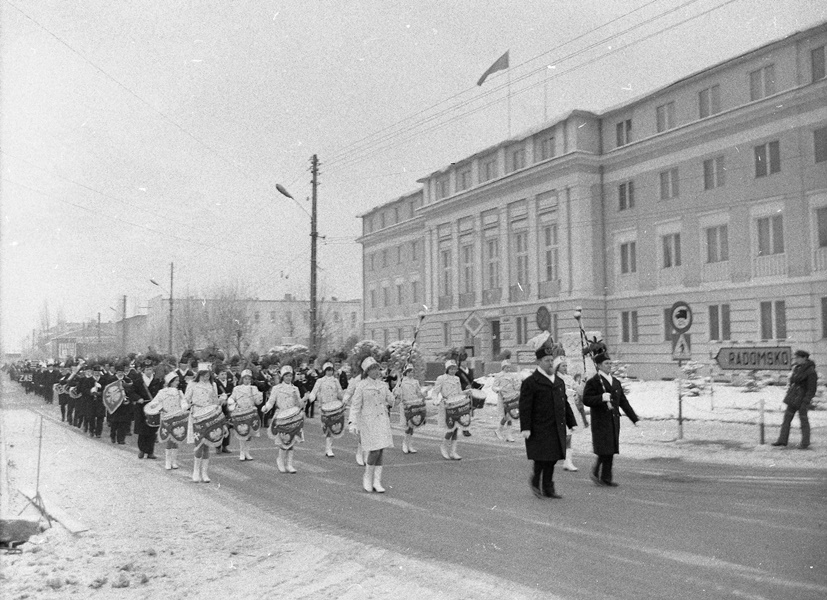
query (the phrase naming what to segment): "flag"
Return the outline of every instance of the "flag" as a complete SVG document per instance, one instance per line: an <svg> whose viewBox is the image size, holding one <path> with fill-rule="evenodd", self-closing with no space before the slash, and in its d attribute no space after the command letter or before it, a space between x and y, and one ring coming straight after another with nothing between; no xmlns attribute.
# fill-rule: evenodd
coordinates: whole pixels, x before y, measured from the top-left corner
<svg viewBox="0 0 827 600"><path fill-rule="evenodd" d="M494 62L483 74L480 78L477 83L478 87L482 85L488 76L496 72L509 68L509 51L506 51L503 55Z"/></svg>

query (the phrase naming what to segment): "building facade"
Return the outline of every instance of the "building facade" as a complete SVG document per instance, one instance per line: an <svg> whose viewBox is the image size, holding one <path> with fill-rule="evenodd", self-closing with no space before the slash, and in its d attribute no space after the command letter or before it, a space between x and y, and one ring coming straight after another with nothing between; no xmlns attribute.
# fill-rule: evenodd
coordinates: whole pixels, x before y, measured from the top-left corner
<svg viewBox="0 0 827 600"><path fill-rule="evenodd" d="M466 346L471 354L490 362L504 350L519 351L538 330L536 315L542 306L550 312L549 328L555 337L578 330L572 311L582 305L584 327L603 332L613 357L629 364L630 374L650 378L676 375L670 308L678 301L689 303L694 317L687 340L694 360L709 360L721 346L745 343L802 347L823 357L827 351L827 80L824 75L827 22L693 74L656 91L599 114L579 110L461 160L420 180L422 188L363 214L364 326L366 335L381 343L411 336L423 304L430 309L419 339L424 351L435 353L451 346Z"/></svg>

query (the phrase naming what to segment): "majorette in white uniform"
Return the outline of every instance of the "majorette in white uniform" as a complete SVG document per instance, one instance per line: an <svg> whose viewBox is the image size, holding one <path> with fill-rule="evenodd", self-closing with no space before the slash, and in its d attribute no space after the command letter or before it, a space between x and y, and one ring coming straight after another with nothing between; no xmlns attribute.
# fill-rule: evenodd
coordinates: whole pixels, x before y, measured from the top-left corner
<svg viewBox="0 0 827 600"><path fill-rule="evenodd" d="M291 365L283 365L280 371L281 382L271 388L269 398L263 410L264 414L276 405L276 414L274 418L278 418L279 413L291 408L297 408L302 412L305 403L302 399L298 388L292 384L294 373ZM277 467L280 472L297 473L293 465L293 449L294 443L292 443L285 449L280 443L277 459Z"/></svg>
<svg viewBox="0 0 827 600"><path fill-rule="evenodd" d="M380 367L372 357L367 357L362 363L361 368L368 376L356 389L353 395L350 417L350 431L359 433L362 447L367 453L365 471L363 477L363 487L367 492L375 491L381 493L385 491L381 484L382 468L382 457L384 448L394 447L388 410L394 405L394 398L386 382L380 379Z"/></svg>
<svg viewBox="0 0 827 600"><path fill-rule="evenodd" d="M412 438L415 428L419 427L425 423L424 415L417 415L409 419L406 413L406 407L416 406L424 403L425 397L423 393L418 380L413 377L414 367L409 364L403 370L402 378L394 389L393 393L396 399L400 401L399 410L399 418L400 426L405 430L405 436L402 447L403 453L415 453L417 452L412 445Z"/></svg>
<svg viewBox="0 0 827 600"><path fill-rule="evenodd" d="M187 408L183 392L179 389L180 381L178 372L174 371L167 374L164 378L165 387L158 391L154 400L161 402L161 415L177 413ZM177 462L178 448L178 444L176 440L169 436L166 443L165 454L165 469L169 470L180 468Z"/></svg>
<svg viewBox="0 0 827 600"><path fill-rule="evenodd" d="M458 396L470 394L470 389L463 393L460 380L456 373L458 368L455 360L448 360L445 364L446 373L437 378L431 393L433 402L439 407L438 420L439 424L447 430L440 448L442 456L446 459L457 460L461 459L457 452L458 437L457 433L458 427L468 430L468 425L463 425L457 421L449 428L446 413L446 401L459 398ZM470 401L469 399L467 423L470 424Z"/></svg>
<svg viewBox="0 0 827 600"><path fill-rule="evenodd" d="M188 384L184 396L185 407L190 411L188 427L187 443L195 444L193 418L205 413L217 406L221 406L221 401L217 393L217 389L211 379L211 371L208 364L199 364L198 372L194 381ZM211 482L208 475L209 459L209 447L205 442L195 447L192 480L196 482Z"/></svg>
<svg viewBox="0 0 827 600"><path fill-rule="evenodd" d="M508 359L502 361L501 366L501 371L496 374L492 386L493 391L497 393L498 402L497 407L500 418L499 426L495 431L497 438L509 442L514 442L515 440L510 430L512 422L512 417L506 409L505 402L515 399L519 397L522 379L518 374L511 371L512 366Z"/></svg>
<svg viewBox="0 0 827 600"><path fill-rule="evenodd" d="M341 402L344 396L344 392L338 379L334 374L333 363L325 362L322 368L323 376L316 381L313 388L308 397L310 402L319 401L322 427L325 438L325 456L334 458L333 447L333 439L340 437L344 431L344 406ZM336 409L336 426L328 422L325 410ZM334 433L332 425L338 429L338 433Z"/></svg>
<svg viewBox="0 0 827 600"><path fill-rule="evenodd" d="M257 408L263 401L263 394L256 386L252 385L252 372L246 368L240 375L240 383L234 387L232 392L228 400L228 408L231 415L237 411L246 411ZM239 441L239 461L253 460L249 450L249 443L250 439L253 434L253 428L251 427L246 435L239 435L238 429L236 429L236 435Z"/></svg>

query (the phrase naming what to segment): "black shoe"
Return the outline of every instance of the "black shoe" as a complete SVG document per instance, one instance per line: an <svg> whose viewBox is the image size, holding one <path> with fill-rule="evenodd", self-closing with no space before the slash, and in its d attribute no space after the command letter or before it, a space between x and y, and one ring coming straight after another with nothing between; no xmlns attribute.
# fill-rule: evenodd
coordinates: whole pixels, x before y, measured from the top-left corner
<svg viewBox="0 0 827 600"><path fill-rule="evenodd" d="M607 484L602 480L595 474L594 473L590 473L590 477L592 481L596 484L600 486L603 486Z"/></svg>
<svg viewBox="0 0 827 600"><path fill-rule="evenodd" d="M471 432L467 430L463 430L463 436L467 437L471 437L472 436Z"/></svg>
<svg viewBox="0 0 827 600"><path fill-rule="evenodd" d="M139 452L138 457L139 459L143 459L144 458L144 454L143 452Z"/></svg>
<svg viewBox="0 0 827 600"><path fill-rule="evenodd" d="M545 491L544 496L549 499L562 499L562 496L556 493L554 488L553 485L550 489Z"/></svg>
<svg viewBox="0 0 827 600"><path fill-rule="evenodd" d="M157 459L157 456L153 454L151 454L146 457L148 459Z"/></svg>
<svg viewBox="0 0 827 600"><path fill-rule="evenodd" d="M775 447L786 446L787 446L787 443L778 441L775 442L771 444L771 445Z"/></svg>
<svg viewBox="0 0 827 600"><path fill-rule="evenodd" d="M118 442L119 445L125 445L125 442L123 441Z"/></svg>
<svg viewBox="0 0 827 600"><path fill-rule="evenodd" d="M533 494L538 498L542 498L543 496L541 489L533 484L532 478L530 476L529 481L529 486Z"/></svg>
<svg viewBox="0 0 827 600"><path fill-rule="evenodd" d="M619 484L615 482L611 481L609 481L601 480L602 484L606 486L613 487L618 487Z"/></svg>
<svg viewBox="0 0 827 600"><path fill-rule="evenodd" d="M804 449L809 449L809 444L800 444L796 447L799 449L806 450Z"/></svg>

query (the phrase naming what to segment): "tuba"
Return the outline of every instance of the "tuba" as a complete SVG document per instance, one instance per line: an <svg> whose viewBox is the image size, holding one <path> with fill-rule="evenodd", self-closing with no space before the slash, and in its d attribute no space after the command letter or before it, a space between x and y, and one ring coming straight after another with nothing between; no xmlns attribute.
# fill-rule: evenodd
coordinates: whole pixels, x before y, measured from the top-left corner
<svg viewBox="0 0 827 600"><path fill-rule="evenodd" d="M78 392L76 387L73 387L69 389L69 396L73 399L77 399L81 398L81 394Z"/></svg>

